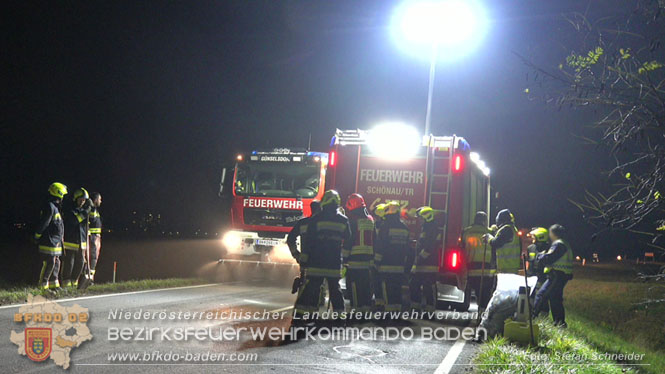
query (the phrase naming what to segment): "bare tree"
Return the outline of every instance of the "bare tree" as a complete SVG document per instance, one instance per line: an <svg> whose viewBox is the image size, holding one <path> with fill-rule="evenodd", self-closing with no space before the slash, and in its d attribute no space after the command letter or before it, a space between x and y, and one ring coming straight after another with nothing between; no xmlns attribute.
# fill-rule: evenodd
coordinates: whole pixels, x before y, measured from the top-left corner
<svg viewBox="0 0 665 374"><path fill-rule="evenodd" d="M650 236L649 245L661 250L665 250L658 242L665 229L665 130L665 57L661 41L665 33L665 0L638 0L633 2L606 2L605 8L598 3L591 4L586 12L562 15L572 31L572 45L567 45L568 57L548 68L522 57L523 61L535 71L536 89L531 95L542 94L545 100L558 106L566 106L592 108L599 114L599 120L593 124L596 136L581 138L586 142L606 147L616 166L606 172L611 186L610 192L587 191L584 197L570 201L578 207L589 222L602 229L620 229Z"/></svg>

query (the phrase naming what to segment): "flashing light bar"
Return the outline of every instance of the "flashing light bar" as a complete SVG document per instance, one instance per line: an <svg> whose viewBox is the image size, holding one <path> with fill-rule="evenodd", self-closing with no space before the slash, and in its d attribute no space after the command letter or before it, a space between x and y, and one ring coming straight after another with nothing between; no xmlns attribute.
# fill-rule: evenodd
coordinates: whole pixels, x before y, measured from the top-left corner
<svg viewBox="0 0 665 374"><path fill-rule="evenodd" d="M334 167L336 166L337 160L337 152L335 151L331 151L330 153L329 162L329 166Z"/></svg>

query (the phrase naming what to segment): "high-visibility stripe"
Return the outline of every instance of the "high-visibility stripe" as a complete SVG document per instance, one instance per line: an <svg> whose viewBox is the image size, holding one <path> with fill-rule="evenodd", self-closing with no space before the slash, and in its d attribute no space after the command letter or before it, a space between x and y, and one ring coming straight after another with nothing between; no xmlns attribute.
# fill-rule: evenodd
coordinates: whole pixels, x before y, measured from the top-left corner
<svg viewBox="0 0 665 374"><path fill-rule="evenodd" d="M35 239L40 239L42 236L42 234L40 233L35 233L34 235Z"/></svg>
<svg viewBox="0 0 665 374"><path fill-rule="evenodd" d="M64 248L67 249L74 250L78 250L80 247L79 243L66 242L65 240L64 244Z"/></svg>
<svg viewBox="0 0 665 374"><path fill-rule="evenodd" d="M85 220L85 216L77 213L74 213L74 214L78 221L80 223Z"/></svg>
<svg viewBox="0 0 665 374"><path fill-rule="evenodd" d="M354 282L351 283L352 287L352 294L353 306L357 306L358 304L357 290L356 283Z"/></svg>
<svg viewBox="0 0 665 374"><path fill-rule="evenodd" d="M101 234L101 230L103 229L99 228L90 228L90 230L89 230L91 234Z"/></svg>
<svg viewBox="0 0 665 374"><path fill-rule="evenodd" d="M353 246L351 250L351 255L372 255L373 253L373 247L371 246Z"/></svg>
<svg viewBox="0 0 665 374"><path fill-rule="evenodd" d="M422 250L419 254L419 256L426 259L427 258L430 256L430 253L424 250Z"/></svg>
<svg viewBox="0 0 665 374"><path fill-rule="evenodd" d="M336 269L316 268L310 267L306 269L308 277L309 276L314 276L335 277L340 277L341 273L340 269Z"/></svg>
<svg viewBox="0 0 665 374"><path fill-rule="evenodd" d="M374 258L375 261L382 261L383 257L383 255L379 253L375 253Z"/></svg>
<svg viewBox="0 0 665 374"><path fill-rule="evenodd" d="M52 247L43 245L39 245L38 247L39 251L40 252L53 255L57 255L62 253L62 248L58 246L56 247Z"/></svg>
<svg viewBox="0 0 665 374"><path fill-rule="evenodd" d="M324 221L319 221L321 222L317 222L317 230L326 230L333 231L341 233L345 231L346 227L346 225L341 223L336 222Z"/></svg>
<svg viewBox="0 0 665 374"><path fill-rule="evenodd" d="M411 271L413 273L434 273L438 272L438 266L431 266L417 265L413 265Z"/></svg>
<svg viewBox="0 0 665 374"><path fill-rule="evenodd" d="M409 233L408 230L399 228L393 228L389 229L388 234L390 244L402 245L407 244L408 244L408 237Z"/></svg>
<svg viewBox="0 0 665 374"><path fill-rule="evenodd" d="M93 217L100 217L100 213L96 211L92 211L91 213L90 211L90 216Z"/></svg>
<svg viewBox="0 0 665 374"><path fill-rule="evenodd" d="M372 265L372 261L367 260L369 261L349 261L348 264L348 268L351 269L367 269Z"/></svg>
<svg viewBox="0 0 665 374"><path fill-rule="evenodd" d="M403 273L404 271L404 267L402 266L382 265L378 267L378 271L381 273Z"/></svg>
<svg viewBox="0 0 665 374"><path fill-rule="evenodd" d="M54 220L61 220L61 216L60 213L55 213L54 216Z"/></svg>
<svg viewBox="0 0 665 374"><path fill-rule="evenodd" d="M345 258L350 256L351 252L350 250L346 250L346 249L342 251L342 257L344 257Z"/></svg>

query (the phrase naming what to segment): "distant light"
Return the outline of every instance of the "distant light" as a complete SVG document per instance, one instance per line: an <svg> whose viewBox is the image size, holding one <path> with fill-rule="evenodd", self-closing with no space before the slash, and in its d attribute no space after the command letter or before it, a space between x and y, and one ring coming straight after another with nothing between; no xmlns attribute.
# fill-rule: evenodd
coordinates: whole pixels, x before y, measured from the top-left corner
<svg viewBox="0 0 665 374"><path fill-rule="evenodd" d="M580 256L576 256L575 258L578 262L579 260L580 262L581 258Z"/></svg>
<svg viewBox="0 0 665 374"><path fill-rule="evenodd" d="M522 231L518 231L518 236L522 236L523 234L523 232Z"/></svg>
<svg viewBox="0 0 665 374"><path fill-rule="evenodd" d="M236 156L237 161L242 161L243 159L243 155L239 154Z"/></svg>
<svg viewBox="0 0 665 374"><path fill-rule="evenodd" d="M336 166L337 158L337 152L335 151L331 151L329 157L329 166L333 167Z"/></svg>
<svg viewBox="0 0 665 374"><path fill-rule="evenodd" d="M313 158L314 162L318 162L320 161L320 157L318 156L316 156Z"/></svg>
<svg viewBox="0 0 665 374"><path fill-rule="evenodd" d="M622 261L622 256L620 255L618 255L617 258L618 261Z"/></svg>
<svg viewBox="0 0 665 374"><path fill-rule="evenodd" d="M368 145L371 151L375 156L387 159L396 160L407 160L417 154L421 146L421 138L418 132L414 127L398 122L387 122L376 126L368 133Z"/></svg>
<svg viewBox="0 0 665 374"><path fill-rule="evenodd" d="M405 52L424 57L429 59L433 46L437 46L439 59L444 60L458 59L471 52L477 47L487 34L488 24L486 13L483 7L478 1L470 0L423 0L419 1L404 1L394 12L391 23L391 32L394 40Z"/></svg>

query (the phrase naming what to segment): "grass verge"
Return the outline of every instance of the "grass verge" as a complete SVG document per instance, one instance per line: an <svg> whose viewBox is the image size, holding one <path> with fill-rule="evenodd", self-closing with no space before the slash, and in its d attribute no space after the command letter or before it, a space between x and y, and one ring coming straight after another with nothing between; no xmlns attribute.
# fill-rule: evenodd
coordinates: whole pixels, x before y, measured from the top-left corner
<svg viewBox="0 0 665 374"><path fill-rule="evenodd" d="M73 288L63 288L53 295L48 292L35 287L17 287L12 289L0 290L0 305L16 304L25 302L28 294L41 295L50 299L70 298L80 296L102 294L126 292L164 288L179 287L209 283L205 280L196 278L169 278L167 279L157 279L135 280L126 281L115 283L94 284L85 290L80 290Z"/></svg>
<svg viewBox="0 0 665 374"><path fill-rule="evenodd" d="M525 373L548 374L552 373L599 374L617 374L637 371L633 367L620 364L610 358L604 356L605 352L598 350L570 330L561 329L554 326L548 321L542 319L538 320L541 329L540 348L521 347L510 343L505 338L494 338L483 345L474 359L474 373Z"/></svg>

